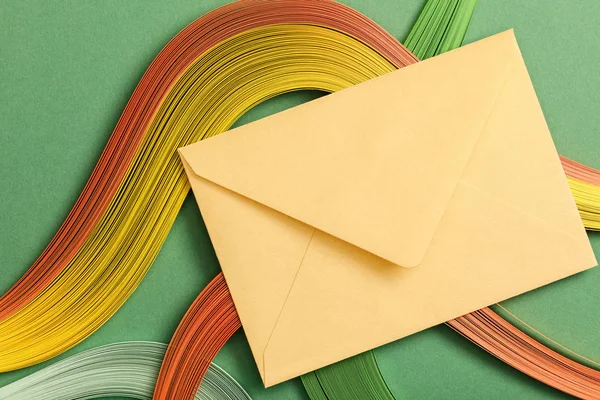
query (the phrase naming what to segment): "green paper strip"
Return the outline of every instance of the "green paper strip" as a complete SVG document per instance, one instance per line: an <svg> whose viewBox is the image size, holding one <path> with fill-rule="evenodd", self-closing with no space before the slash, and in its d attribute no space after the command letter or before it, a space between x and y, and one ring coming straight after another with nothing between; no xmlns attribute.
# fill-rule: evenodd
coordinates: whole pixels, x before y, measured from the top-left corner
<svg viewBox="0 0 600 400"><path fill-rule="evenodd" d="M70 400L109 397L127 397L139 399L151 399L159 371L167 346L163 343L151 342L120 342L87 350L53 364L8 385L0 388L0 400ZM228 373L213 363L209 368L199 389L195 396L195 400L251 400L250 396L243 389Z"/></svg>
<svg viewBox="0 0 600 400"><path fill-rule="evenodd" d="M302 376L302 382L311 400L326 400L369 399L386 400L395 398L387 386L378 366L373 352L370 351ZM478 0L428 0L404 43L407 48L420 59L425 59L461 46Z"/></svg>
<svg viewBox="0 0 600 400"><path fill-rule="evenodd" d="M420 59L426 59L461 46L472 17L474 11L477 4L477 0L428 0L408 35L404 43L404 45Z"/></svg>
<svg viewBox="0 0 600 400"><path fill-rule="evenodd" d="M301 377L304 387L312 400L331 400L364 399L394 400L395 398L387 386L379 369L373 352L369 351L305 375Z"/></svg>

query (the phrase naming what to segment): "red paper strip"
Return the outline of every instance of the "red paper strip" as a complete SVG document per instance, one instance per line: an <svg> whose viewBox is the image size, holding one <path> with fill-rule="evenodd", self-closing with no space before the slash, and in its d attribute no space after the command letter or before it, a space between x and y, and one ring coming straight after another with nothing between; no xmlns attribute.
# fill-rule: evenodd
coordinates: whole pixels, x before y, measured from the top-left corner
<svg viewBox="0 0 600 400"><path fill-rule="evenodd" d="M223 274L219 273L198 296L181 321L168 347L156 384L153 399L193 399L196 392L213 359L221 348L236 330L240 328L241 324L226 283Z"/></svg>
<svg viewBox="0 0 600 400"><path fill-rule="evenodd" d="M585 399L600 399L600 371L595 370L569 359L555 352L524 333L498 315L489 308L485 308L447 322L449 326L491 354L508 364L541 382L574 396Z"/></svg>
<svg viewBox="0 0 600 400"><path fill-rule="evenodd" d="M561 162L566 175L569 177L573 178L595 185L600 185L600 171L584 165L560 155Z"/></svg>

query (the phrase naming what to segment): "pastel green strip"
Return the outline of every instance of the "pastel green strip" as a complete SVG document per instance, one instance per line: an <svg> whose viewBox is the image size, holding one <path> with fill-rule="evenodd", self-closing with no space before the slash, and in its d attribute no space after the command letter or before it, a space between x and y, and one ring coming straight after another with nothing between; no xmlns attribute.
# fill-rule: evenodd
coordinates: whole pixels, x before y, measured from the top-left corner
<svg viewBox="0 0 600 400"><path fill-rule="evenodd" d="M151 399L158 374L167 345L154 342L120 342L88 350L62 360L8 385L0 388L0 400L75 400L108 397L126 397L138 399ZM250 400L250 397L244 390L229 374L213 363L210 367L195 397L196 400Z"/></svg>
<svg viewBox="0 0 600 400"><path fill-rule="evenodd" d="M374 353L370 351L302 376L302 382L311 400L366 399L386 400L395 398L388 388L376 362ZM404 44L412 52L420 59L425 59L461 46L478 0L428 0L412 28Z"/></svg>

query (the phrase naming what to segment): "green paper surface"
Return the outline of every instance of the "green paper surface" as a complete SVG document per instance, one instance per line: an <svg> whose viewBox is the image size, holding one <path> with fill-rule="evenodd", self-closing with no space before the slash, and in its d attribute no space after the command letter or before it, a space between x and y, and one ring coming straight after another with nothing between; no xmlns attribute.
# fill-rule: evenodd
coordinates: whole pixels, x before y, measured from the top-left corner
<svg viewBox="0 0 600 400"><path fill-rule="evenodd" d="M42 0L14 2L3 0L0 4L0 172L0 228L0 293L8 289L31 265L58 229L83 187L131 93L149 63L167 41L192 20L225 2L220 1L112 0L47 2ZM600 10L598 0L548 2L541 0L479 1L465 44L513 27L560 154L600 169L600 96L600 30L597 20ZM399 398L492 398L539 399L565 397L486 354L443 325L375 350L377 361L392 392ZM158 258L139 288L116 315L92 337L58 358L103 344L127 340L150 340L168 342L189 304L220 269L194 200L190 197L185 203ZM508 309L545 334L576 352L600 361L600 302L596 293L600 284L600 269L594 269L503 303ZM243 333L238 331L214 361L234 376L254 399L308 399L299 379L264 390ZM345 1L373 19L402 41L406 37L425 0ZM317 97L318 93L300 92L275 98L255 108L239 122L245 123ZM5 385L51 362L0 375L0 385ZM596 253L600 257L600 234L590 234Z"/></svg>

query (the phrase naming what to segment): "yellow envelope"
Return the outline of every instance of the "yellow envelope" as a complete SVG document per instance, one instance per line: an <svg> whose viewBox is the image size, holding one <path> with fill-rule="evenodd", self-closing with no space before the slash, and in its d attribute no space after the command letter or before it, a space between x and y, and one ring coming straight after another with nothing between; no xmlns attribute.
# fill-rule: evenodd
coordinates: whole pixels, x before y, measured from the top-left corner
<svg viewBox="0 0 600 400"><path fill-rule="evenodd" d="M265 386L278 383L592 267L596 262L512 30L483 40L180 149L180 154Z"/></svg>

